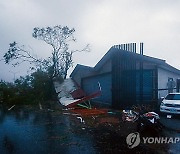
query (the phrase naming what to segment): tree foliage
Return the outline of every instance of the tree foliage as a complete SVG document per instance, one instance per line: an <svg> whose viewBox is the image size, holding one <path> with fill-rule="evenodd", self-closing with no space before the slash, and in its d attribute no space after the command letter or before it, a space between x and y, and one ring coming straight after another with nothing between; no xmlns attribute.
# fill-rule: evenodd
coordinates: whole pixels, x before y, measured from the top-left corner
<svg viewBox="0 0 180 154"><path fill-rule="evenodd" d="M24 77L21 77L18 79L13 83L9 83L4 81L0 81L0 102L15 104L26 103L41 102L49 100L51 100L55 94L55 93L52 82L48 73L44 72L41 70L37 70L37 71L31 74Z"/></svg>

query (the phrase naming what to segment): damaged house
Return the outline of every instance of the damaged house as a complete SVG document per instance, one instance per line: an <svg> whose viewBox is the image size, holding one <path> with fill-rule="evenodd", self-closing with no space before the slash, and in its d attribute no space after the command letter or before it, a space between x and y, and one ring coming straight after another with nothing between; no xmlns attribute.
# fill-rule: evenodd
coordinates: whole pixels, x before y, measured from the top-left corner
<svg viewBox="0 0 180 154"><path fill-rule="evenodd" d="M78 64L73 71L70 76L85 92L88 95L98 90L98 83L100 83L102 92L100 97L98 97L94 100L97 102L106 104L113 107L121 108L134 105L132 104L149 103L157 103L158 99L164 96L170 92L179 92L180 82L180 70L177 69L166 63L166 61L161 59L151 57L143 55L143 43L140 43L140 53L136 53L136 43L132 43L130 44L126 44L116 45L110 48L109 50L102 58L94 67L90 67Z"/></svg>

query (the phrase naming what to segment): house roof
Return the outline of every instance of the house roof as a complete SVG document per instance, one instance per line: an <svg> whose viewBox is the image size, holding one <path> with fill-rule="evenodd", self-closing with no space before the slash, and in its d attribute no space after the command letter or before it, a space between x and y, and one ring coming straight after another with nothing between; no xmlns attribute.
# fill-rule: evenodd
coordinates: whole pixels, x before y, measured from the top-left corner
<svg viewBox="0 0 180 154"><path fill-rule="evenodd" d="M93 67L83 65L79 64L78 63L70 75L70 77L72 77L80 70L86 70L93 71Z"/></svg>
<svg viewBox="0 0 180 154"><path fill-rule="evenodd" d="M172 66L165 62L164 64L159 66L160 68L171 71L172 72L180 75L180 70Z"/></svg>
<svg viewBox="0 0 180 154"><path fill-rule="evenodd" d="M134 52L127 51L120 49L119 49L112 47L102 58L95 66L94 68L97 70L101 68L104 64L105 62L106 64L106 61L110 59L112 55L113 57L114 53L119 52L123 53L121 54L127 54L125 55L129 56L127 55L132 56L135 58L139 60L150 62L158 64L162 64L165 63L165 60L160 59L144 55L141 55L137 53L132 53Z"/></svg>
<svg viewBox="0 0 180 154"><path fill-rule="evenodd" d="M127 51L120 49L112 47L109 50L101 59L94 67L92 67L81 65L78 64L75 68L73 72L72 72L70 76L73 76L78 69L90 69L91 71L95 70L93 71L98 71L107 61L111 59L114 54L116 54L116 52L122 52L120 53L125 54L131 56L132 56L138 60L146 61L147 62L154 63L159 66L158 67L172 72L180 75L180 70L179 70L172 66L166 63L166 61L161 59L156 58L144 55L141 55L137 53L132 53L134 52Z"/></svg>

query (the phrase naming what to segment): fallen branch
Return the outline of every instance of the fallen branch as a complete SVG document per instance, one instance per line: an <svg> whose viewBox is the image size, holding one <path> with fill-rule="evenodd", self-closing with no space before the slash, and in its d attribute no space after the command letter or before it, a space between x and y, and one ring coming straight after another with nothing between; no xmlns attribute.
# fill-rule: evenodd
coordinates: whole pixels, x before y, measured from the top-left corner
<svg viewBox="0 0 180 154"><path fill-rule="evenodd" d="M16 106L14 105L7 110L9 111Z"/></svg>

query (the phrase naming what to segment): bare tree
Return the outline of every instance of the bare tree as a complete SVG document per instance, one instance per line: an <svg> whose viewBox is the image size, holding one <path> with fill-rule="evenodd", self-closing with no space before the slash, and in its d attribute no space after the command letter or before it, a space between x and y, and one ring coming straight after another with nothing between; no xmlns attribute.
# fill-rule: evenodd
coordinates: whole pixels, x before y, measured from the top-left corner
<svg viewBox="0 0 180 154"><path fill-rule="evenodd" d="M27 51L24 46L19 46L16 42L10 43L9 49L7 53L4 54L4 58L6 63L10 63L12 61L16 60L16 62L12 64L15 66L22 63L26 61L27 62L35 64L42 69L43 68L47 70L47 69L51 69L52 71L52 77L61 76L65 79L67 76L67 72L69 69L73 64L73 54L77 52L88 51L90 51L89 46L88 44L84 49L80 50L70 50L69 47L71 42L75 42L76 40L74 36L75 29L73 28L71 29L66 26L62 26L59 25L52 27L41 28L37 27L36 26L33 30L32 36L37 39L43 41L52 47L52 55L46 59L41 59L36 57L38 56L32 56L28 49Z"/></svg>
<svg viewBox="0 0 180 154"><path fill-rule="evenodd" d="M53 50L52 51L53 72L53 76L57 76L60 75L66 78L68 69L72 66L73 63L72 56L75 52L85 51L89 51L89 47L88 45L82 50L74 50L76 51L69 50L70 41L71 42L75 42L76 40L74 36L75 29L73 28L71 29L66 26L62 26L58 25L53 27L39 28L38 27L34 28L32 36L37 39L42 40L51 46Z"/></svg>

